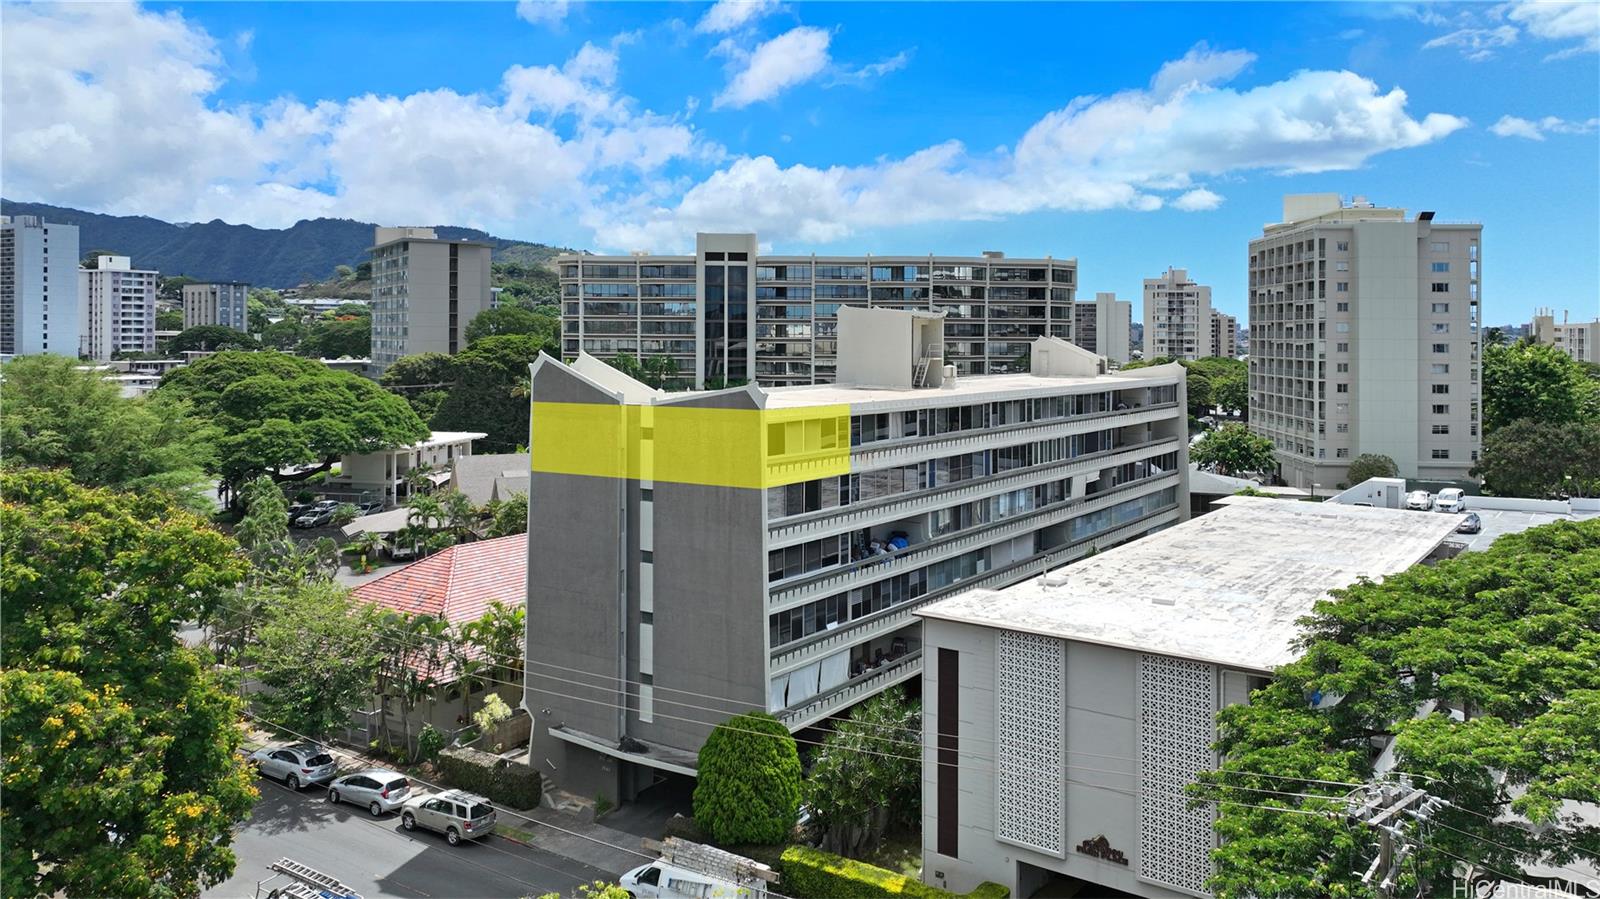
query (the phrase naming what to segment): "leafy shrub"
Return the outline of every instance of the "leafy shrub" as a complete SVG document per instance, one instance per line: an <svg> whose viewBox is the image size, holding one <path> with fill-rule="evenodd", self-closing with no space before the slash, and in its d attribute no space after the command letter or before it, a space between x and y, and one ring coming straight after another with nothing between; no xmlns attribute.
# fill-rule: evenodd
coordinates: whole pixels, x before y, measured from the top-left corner
<svg viewBox="0 0 1600 899"><path fill-rule="evenodd" d="M693 797L695 822L721 844L774 844L786 841L795 824L800 798L801 766L795 744L786 727L767 713L746 713L731 718L714 729L699 752L698 781Z"/></svg>
<svg viewBox="0 0 1600 899"><path fill-rule="evenodd" d="M422 759L430 762L436 760L440 752L444 748L446 741L444 735L430 724L426 724L418 735L418 747L419 755Z"/></svg>
<svg viewBox="0 0 1600 899"><path fill-rule="evenodd" d="M786 895L807 897L811 899L898 899L903 896L918 899L945 899L961 895L923 884L914 878L865 863L807 847L791 847L783 852L778 867L781 889ZM1010 891L1002 885L985 882L969 895L978 899L1006 899Z"/></svg>
<svg viewBox="0 0 1600 899"><path fill-rule="evenodd" d="M511 762L488 753L473 749L458 748L440 751L438 763L441 777L451 786L480 794L508 808L523 809L536 807L540 802L542 794L542 781L539 772L528 765Z"/></svg>
<svg viewBox="0 0 1600 899"><path fill-rule="evenodd" d="M1356 485L1375 477L1392 478L1398 476L1398 468L1394 460L1386 455L1376 454L1361 454L1351 461L1347 475L1350 484Z"/></svg>

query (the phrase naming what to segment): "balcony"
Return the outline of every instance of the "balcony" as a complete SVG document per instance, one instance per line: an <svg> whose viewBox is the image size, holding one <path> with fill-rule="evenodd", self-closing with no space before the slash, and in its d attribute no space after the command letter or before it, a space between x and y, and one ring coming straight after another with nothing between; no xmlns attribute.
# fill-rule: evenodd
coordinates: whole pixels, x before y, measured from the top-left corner
<svg viewBox="0 0 1600 899"><path fill-rule="evenodd" d="M885 664L847 682L841 686L811 699L805 705L778 712L778 719L791 730L798 730L823 719L890 687L919 674L922 669L922 652L920 648L896 660Z"/></svg>

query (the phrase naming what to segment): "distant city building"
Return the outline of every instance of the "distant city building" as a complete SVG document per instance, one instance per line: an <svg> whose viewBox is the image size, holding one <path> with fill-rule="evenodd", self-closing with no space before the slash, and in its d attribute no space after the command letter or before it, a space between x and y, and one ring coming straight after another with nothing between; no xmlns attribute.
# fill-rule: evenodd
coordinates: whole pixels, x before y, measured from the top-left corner
<svg viewBox="0 0 1600 899"><path fill-rule="evenodd" d="M1193 360L1211 356L1211 288L1191 281L1186 270L1169 268L1162 276L1143 281L1143 340L1144 358L1170 357L1176 360Z"/></svg>
<svg viewBox="0 0 1600 899"><path fill-rule="evenodd" d="M247 309L249 286L241 282L187 283L182 289L184 329L205 325L220 325L242 332L248 332Z"/></svg>
<svg viewBox="0 0 1600 899"><path fill-rule="evenodd" d="M91 359L104 361L123 353L150 353L155 351L155 323L158 271L133 269L129 256L98 256L96 269L77 269L80 318L83 334L84 354Z"/></svg>
<svg viewBox="0 0 1600 899"><path fill-rule="evenodd" d="M1161 899L1206 897L1219 841L1212 804L1195 802L1189 790L1200 774L1218 768L1216 714L1225 707L1249 703L1252 691L1268 685L1275 669L1298 658L1299 621L1333 590L1392 574L1450 551L1440 547L1453 534L1458 517L1278 499L1228 497L1210 514L1003 589L971 589L922 608L923 877L927 883L962 895L987 880L1007 886L1012 896L1075 895L1051 890L1082 888L1076 895L1122 895Z"/></svg>
<svg viewBox="0 0 1600 899"><path fill-rule="evenodd" d="M1130 360L1131 301L1117 300L1115 293L1097 292L1093 301L1078 301L1073 305L1074 321L1070 341L1080 347L1103 356L1115 363L1126 363Z"/></svg>
<svg viewBox="0 0 1600 899"><path fill-rule="evenodd" d="M1275 442L1282 479L1293 487L1331 489L1345 482L1350 459L1365 453L1392 457L1404 478L1444 481L1465 480L1479 453L1481 224L1439 224L1428 211L1408 220L1404 209L1376 207L1362 198L1345 205L1336 193L1285 196L1282 222L1265 226L1263 236L1249 243L1250 428Z"/></svg>
<svg viewBox="0 0 1600 899"><path fill-rule="evenodd" d="M1574 322L1570 321L1566 312L1562 314L1561 321L1557 322L1553 310L1548 308L1542 308L1537 311L1529 330L1534 342L1553 346L1577 361L1600 364L1600 316L1593 320Z"/></svg>
<svg viewBox="0 0 1600 899"><path fill-rule="evenodd" d="M1512 342L1525 338L1531 337L1533 332L1533 326L1529 323L1511 324L1491 327L1486 330L1499 330L1505 341Z"/></svg>
<svg viewBox="0 0 1600 899"><path fill-rule="evenodd" d="M0 216L0 356L49 353L76 358L83 353L78 276L79 227L45 222L37 216Z"/></svg>
<svg viewBox="0 0 1600 899"><path fill-rule="evenodd" d="M316 298L297 298L284 300L285 306L303 310L316 314L333 311L343 306L352 304L366 306L370 304L365 300L334 297L318 297Z"/></svg>
<svg viewBox="0 0 1600 899"><path fill-rule="evenodd" d="M372 367L378 375L400 357L427 352L455 353L466 347L465 331L472 318L491 307L490 264L492 245L480 241L439 239L431 228L389 228L377 228L372 253Z"/></svg>
<svg viewBox="0 0 1600 899"><path fill-rule="evenodd" d="M1236 317L1213 309L1211 313L1210 330L1211 356L1232 358L1238 355L1238 326Z"/></svg>
<svg viewBox="0 0 1600 899"><path fill-rule="evenodd" d="M556 679L530 672L524 704L536 718L529 759L565 791L631 800L660 771L692 774L710 725L683 710L690 692L718 697L733 710L763 707L797 732L923 671L921 632L914 609L973 586L1001 586L1178 522L1188 515L1185 374L1176 364L1106 373L1106 360L1058 339L1037 336L1029 345L1031 373L961 376L938 354L930 364L916 350L938 340L948 322L937 313L840 308L836 384L669 393L653 390L584 353L571 366L544 355L532 366L531 508L562 510L530 519L529 586L539 612L527 629L527 657L567 673Z"/></svg>
<svg viewBox="0 0 1600 899"><path fill-rule="evenodd" d="M975 256L892 255L822 256L759 255L756 234L697 234L695 255L561 256L556 259L563 298L563 357L573 358L583 351L607 360L622 354L673 359L683 380L697 387L747 381L773 386L829 383L836 377L837 309L848 306L946 312L942 354L962 374L1015 372L1022 365L1033 337L1071 338L1076 278L1076 259L1009 259L997 251Z"/></svg>

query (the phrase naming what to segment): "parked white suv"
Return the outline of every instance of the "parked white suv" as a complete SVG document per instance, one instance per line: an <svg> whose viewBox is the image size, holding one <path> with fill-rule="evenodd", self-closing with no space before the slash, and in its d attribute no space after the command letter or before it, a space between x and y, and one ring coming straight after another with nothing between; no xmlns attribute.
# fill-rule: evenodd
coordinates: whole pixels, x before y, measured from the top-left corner
<svg viewBox="0 0 1600 899"><path fill-rule="evenodd" d="M1426 511L1431 509L1433 505L1433 497L1427 490L1417 490L1409 492L1406 499L1406 508L1409 510L1417 510Z"/></svg>
<svg viewBox="0 0 1600 899"><path fill-rule="evenodd" d="M413 797L404 804L401 819L402 826L409 831L420 827L444 833L449 844L453 846L464 840L477 839L491 832L495 827L496 813L489 799L461 790L449 790L439 794Z"/></svg>
<svg viewBox="0 0 1600 899"><path fill-rule="evenodd" d="M1457 513L1466 511L1465 495L1463 490L1458 488L1447 488L1439 491L1435 500L1435 510L1442 512Z"/></svg>
<svg viewBox="0 0 1600 899"><path fill-rule="evenodd" d="M262 776L280 779L291 788L297 790L308 784L325 784L333 780L337 773L337 766L332 756L321 746L311 743L301 743L280 747L267 747L256 751L249 757Z"/></svg>
<svg viewBox="0 0 1600 899"><path fill-rule="evenodd" d="M384 769L369 769L335 779L329 786L329 800L334 803L346 802L367 807L373 817L379 817L400 807L409 794L410 782L404 774Z"/></svg>

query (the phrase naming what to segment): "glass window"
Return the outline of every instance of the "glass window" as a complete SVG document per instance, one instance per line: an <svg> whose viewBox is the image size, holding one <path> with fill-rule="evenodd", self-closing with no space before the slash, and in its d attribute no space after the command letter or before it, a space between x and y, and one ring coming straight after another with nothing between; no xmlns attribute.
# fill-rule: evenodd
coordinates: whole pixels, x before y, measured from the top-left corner
<svg viewBox="0 0 1600 899"><path fill-rule="evenodd" d="M1436 302L1431 304L1431 311L1434 313L1449 313L1449 302Z"/></svg>
<svg viewBox="0 0 1600 899"><path fill-rule="evenodd" d="M1449 353L1449 343L1434 343L1432 346L1432 353Z"/></svg>
<svg viewBox="0 0 1600 899"><path fill-rule="evenodd" d="M1449 252L1450 246L1447 241L1437 241L1431 243L1431 251L1435 253L1445 253Z"/></svg>
<svg viewBox="0 0 1600 899"><path fill-rule="evenodd" d="M1449 459L1449 449L1433 449L1431 452L1431 458L1436 459Z"/></svg>
<svg viewBox="0 0 1600 899"><path fill-rule="evenodd" d="M1449 282L1431 282L1431 292L1436 293L1445 293L1449 292Z"/></svg>

